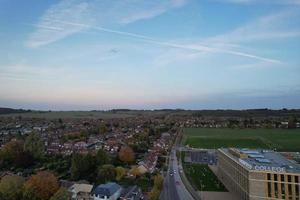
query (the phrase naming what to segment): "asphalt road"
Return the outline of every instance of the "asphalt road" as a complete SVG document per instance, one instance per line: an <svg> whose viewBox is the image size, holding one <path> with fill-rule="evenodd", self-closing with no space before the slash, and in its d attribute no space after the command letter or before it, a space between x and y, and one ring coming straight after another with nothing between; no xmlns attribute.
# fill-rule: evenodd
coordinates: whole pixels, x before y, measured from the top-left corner
<svg viewBox="0 0 300 200"><path fill-rule="evenodd" d="M178 164L176 156L176 152L175 149L173 149L170 156L169 166L167 174L165 178L164 187L160 197L161 200L193 200L192 196L190 194L186 189L183 183L179 174L177 173L181 173L179 169L178 168Z"/></svg>

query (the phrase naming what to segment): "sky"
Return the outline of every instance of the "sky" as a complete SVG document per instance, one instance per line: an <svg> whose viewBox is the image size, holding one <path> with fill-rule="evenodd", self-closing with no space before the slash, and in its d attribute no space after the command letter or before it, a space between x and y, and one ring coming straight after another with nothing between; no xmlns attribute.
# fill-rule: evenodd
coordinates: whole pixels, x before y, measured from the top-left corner
<svg viewBox="0 0 300 200"><path fill-rule="evenodd" d="M263 108L279 109L284 108L300 108L300 0L87 0L28 0L24 1L14 0L0 0L0 107L5 107L47 110L81 110L122 108L141 109L179 108L186 109L240 109Z"/></svg>

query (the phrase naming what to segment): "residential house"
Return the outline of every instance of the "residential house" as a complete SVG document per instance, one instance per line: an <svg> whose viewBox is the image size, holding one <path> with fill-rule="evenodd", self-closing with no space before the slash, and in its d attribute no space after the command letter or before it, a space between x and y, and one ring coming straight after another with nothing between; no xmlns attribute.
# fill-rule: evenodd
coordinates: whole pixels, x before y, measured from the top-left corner
<svg viewBox="0 0 300 200"><path fill-rule="evenodd" d="M76 183L70 187L69 190L72 194L72 199L79 200L88 200L92 199L90 197L91 190L92 192L93 185L87 184L80 184Z"/></svg>
<svg viewBox="0 0 300 200"><path fill-rule="evenodd" d="M112 182L108 183L99 185L95 188L93 190L91 194L91 197L95 200L116 200L120 197L122 189L122 187L116 183Z"/></svg>

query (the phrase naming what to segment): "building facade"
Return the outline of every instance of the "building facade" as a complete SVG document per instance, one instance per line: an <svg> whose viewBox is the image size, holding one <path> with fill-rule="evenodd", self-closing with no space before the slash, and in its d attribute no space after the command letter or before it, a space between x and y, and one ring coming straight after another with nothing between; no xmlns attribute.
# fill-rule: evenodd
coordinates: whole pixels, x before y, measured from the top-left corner
<svg viewBox="0 0 300 200"><path fill-rule="evenodd" d="M296 163L286 159L281 155L273 151L241 149L229 148L231 149L218 149L218 176L228 190L236 194L237 197L242 200L300 200L300 196L299 192L300 188L300 165L296 164Z"/></svg>

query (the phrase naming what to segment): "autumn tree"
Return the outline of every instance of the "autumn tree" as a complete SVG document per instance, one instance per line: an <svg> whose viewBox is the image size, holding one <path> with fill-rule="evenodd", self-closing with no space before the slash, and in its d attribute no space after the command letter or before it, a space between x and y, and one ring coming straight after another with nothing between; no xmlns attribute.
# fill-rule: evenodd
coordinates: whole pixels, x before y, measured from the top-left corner
<svg viewBox="0 0 300 200"><path fill-rule="evenodd" d="M159 199L160 193L163 188L163 182L164 180L162 176L158 174L159 175L154 176L154 185L149 195L149 199L151 200L155 200Z"/></svg>
<svg viewBox="0 0 300 200"><path fill-rule="evenodd" d="M135 159L135 155L132 149L128 146L122 146L118 154L119 159L124 162L128 164L128 163L132 163Z"/></svg>
<svg viewBox="0 0 300 200"><path fill-rule="evenodd" d="M61 188L49 199L52 200L71 200L72 198L72 197L71 193L67 190L63 188Z"/></svg>
<svg viewBox="0 0 300 200"><path fill-rule="evenodd" d="M158 189L158 190L162 190L163 186L163 182L164 180L162 176L158 174L159 175L154 176L154 187Z"/></svg>
<svg viewBox="0 0 300 200"><path fill-rule="evenodd" d="M37 191L37 189L35 188L26 186L26 183L23 188L23 193L22 200L41 200L41 198L39 198Z"/></svg>
<svg viewBox="0 0 300 200"><path fill-rule="evenodd" d="M105 123L103 122L101 122L99 126L99 132L100 134L104 134L107 133L108 129Z"/></svg>
<svg viewBox="0 0 300 200"><path fill-rule="evenodd" d="M4 145L0 152L0 165L2 168L14 166L15 167L26 167L30 166L33 162L33 160L29 153L24 151L23 146L23 142L19 140L15 141L11 141Z"/></svg>
<svg viewBox="0 0 300 200"><path fill-rule="evenodd" d="M23 177L17 176L5 176L1 179L0 184L0 192L1 200L17 200L21 199L22 195L22 188L25 181Z"/></svg>
<svg viewBox="0 0 300 200"><path fill-rule="evenodd" d="M45 149L43 140L42 139L39 134L38 134L34 132L27 136L27 137L25 141L24 146L25 151L30 152L32 156L36 159L41 159L43 157Z"/></svg>
<svg viewBox="0 0 300 200"><path fill-rule="evenodd" d="M25 184L25 191L35 191L37 195L38 198L42 200L49 200L51 196L57 192L59 188L58 180L57 179L52 173L45 171L41 172L40 172L35 175L31 176Z"/></svg>
<svg viewBox="0 0 300 200"><path fill-rule="evenodd" d="M120 167L116 167L115 169L116 173L116 178L114 178L118 181L120 181L126 174L126 169L122 167L118 166Z"/></svg>
<svg viewBox="0 0 300 200"><path fill-rule="evenodd" d="M116 180L115 179L116 175L116 171L113 165L101 165L103 166L99 167L98 172L98 182L103 183L110 181Z"/></svg>
<svg viewBox="0 0 300 200"><path fill-rule="evenodd" d="M154 190L153 188L149 194L149 200L158 200L160 195L160 191L155 189Z"/></svg>

